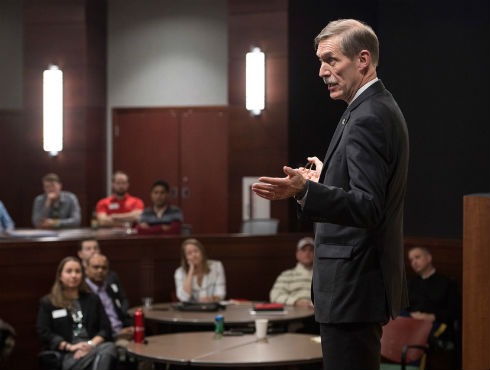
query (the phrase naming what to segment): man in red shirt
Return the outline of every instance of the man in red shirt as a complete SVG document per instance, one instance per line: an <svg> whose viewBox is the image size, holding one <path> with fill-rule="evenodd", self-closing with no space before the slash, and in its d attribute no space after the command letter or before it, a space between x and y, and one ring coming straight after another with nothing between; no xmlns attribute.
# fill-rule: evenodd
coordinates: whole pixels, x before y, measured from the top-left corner
<svg viewBox="0 0 490 370"><path fill-rule="evenodd" d="M144 205L143 201L139 198L131 196L128 192L129 184L129 180L128 175L121 171L114 172L112 179L112 189L113 193L111 196L101 199L96 206L96 210L98 225L104 227L124 226L135 223L143 211Z"/></svg>

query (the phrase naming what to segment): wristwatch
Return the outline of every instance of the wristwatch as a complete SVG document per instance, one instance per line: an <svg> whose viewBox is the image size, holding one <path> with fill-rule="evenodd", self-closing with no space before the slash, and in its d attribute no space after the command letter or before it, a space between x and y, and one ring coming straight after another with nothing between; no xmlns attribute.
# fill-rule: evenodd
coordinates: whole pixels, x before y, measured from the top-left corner
<svg viewBox="0 0 490 370"><path fill-rule="evenodd" d="M94 344L92 340L88 340L87 343L88 345L94 348L96 347L95 342Z"/></svg>

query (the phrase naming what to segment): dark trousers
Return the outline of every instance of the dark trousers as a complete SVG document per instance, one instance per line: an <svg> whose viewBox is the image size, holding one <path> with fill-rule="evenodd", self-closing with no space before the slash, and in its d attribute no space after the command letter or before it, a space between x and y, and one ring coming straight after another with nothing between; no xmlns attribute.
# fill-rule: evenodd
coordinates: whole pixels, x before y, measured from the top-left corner
<svg viewBox="0 0 490 370"><path fill-rule="evenodd" d="M108 370L113 369L116 362L116 357L117 355L116 348L113 342L103 342L97 346L87 354L76 361L71 352L66 354L63 359L62 370Z"/></svg>
<svg viewBox="0 0 490 370"><path fill-rule="evenodd" d="M380 366L380 341L382 330L381 324L377 323L346 323L344 324L320 324L320 330L322 345L324 370L378 370Z"/></svg>

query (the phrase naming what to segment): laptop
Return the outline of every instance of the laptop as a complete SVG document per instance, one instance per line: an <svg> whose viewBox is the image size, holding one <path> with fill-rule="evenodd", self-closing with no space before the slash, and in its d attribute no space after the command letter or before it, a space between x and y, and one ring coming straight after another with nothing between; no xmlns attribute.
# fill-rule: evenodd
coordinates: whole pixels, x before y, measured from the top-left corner
<svg viewBox="0 0 490 370"><path fill-rule="evenodd" d="M171 303L171 307L179 311L196 312L215 312L226 307L217 302L180 302L176 303Z"/></svg>

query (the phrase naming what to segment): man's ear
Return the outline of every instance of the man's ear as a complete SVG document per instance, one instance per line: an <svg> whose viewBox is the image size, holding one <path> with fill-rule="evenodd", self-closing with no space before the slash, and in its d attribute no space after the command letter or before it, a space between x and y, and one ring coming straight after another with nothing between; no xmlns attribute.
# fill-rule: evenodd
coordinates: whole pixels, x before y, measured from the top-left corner
<svg viewBox="0 0 490 370"><path fill-rule="evenodd" d="M371 56L369 51L367 50L361 50L361 51L358 55L358 62L359 70L360 70L364 73L366 73L371 63Z"/></svg>

